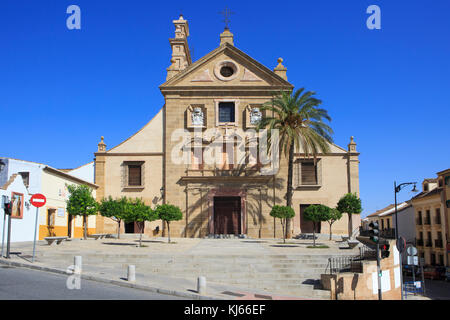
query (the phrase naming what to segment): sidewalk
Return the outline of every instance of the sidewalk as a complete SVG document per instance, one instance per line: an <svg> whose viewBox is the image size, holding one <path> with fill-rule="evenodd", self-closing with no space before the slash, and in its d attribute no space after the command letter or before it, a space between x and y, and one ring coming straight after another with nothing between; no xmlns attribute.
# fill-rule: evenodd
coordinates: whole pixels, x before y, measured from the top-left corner
<svg viewBox="0 0 450 320"><path fill-rule="evenodd" d="M88 259L83 259L81 279L91 280L181 297L196 300L207 300L211 299L228 300L311 300L315 297L305 297L285 296L252 289L237 287L215 283L207 279L206 293L202 295L197 294L197 283L194 279L175 278L145 271L136 266L136 283L127 282L127 257L139 258L144 256L147 260L153 254L189 254L198 255L206 252L230 256L238 250L241 255L252 254L262 255L269 254L292 253L294 248L296 253L301 252L326 254L326 251L342 254L349 254L349 250L343 250L336 252L336 248L324 249L307 249L305 245L310 245L310 241L290 239L286 245L280 245L280 240L267 240L261 239L235 242L228 240L188 239L180 238L172 239L176 244L168 244L166 238L152 238L143 240L143 248L136 247L136 239L77 240L64 242L60 245L49 246L44 242L39 242L36 248L36 257L35 262L31 264L32 252L32 243L19 243L11 245L11 259L0 258L0 263L18 267L30 268L43 271L70 275L66 269L73 263L73 256L103 255L108 258L110 253L115 259L114 263L104 263L100 264L88 263ZM224 248L224 243L228 245Z"/></svg>

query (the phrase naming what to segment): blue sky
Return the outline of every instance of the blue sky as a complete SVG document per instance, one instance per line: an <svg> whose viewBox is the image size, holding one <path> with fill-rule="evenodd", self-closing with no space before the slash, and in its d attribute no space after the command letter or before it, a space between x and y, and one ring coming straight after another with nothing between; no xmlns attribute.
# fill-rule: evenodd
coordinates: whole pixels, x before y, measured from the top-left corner
<svg viewBox="0 0 450 320"><path fill-rule="evenodd" d="M172 1L160 2L131 0L125 1L82 0L62 1L1 0L0 9L0 104L2 136L0 155L44 163L59 168L77 167L92 160L101 135L109 148L115 146L145 125L164 104L158 86L164 82L171 52L168 40L175 33L172 21L182 13L189 22L190 32L189 43L196 60L217 47L224 24L218 12L227 6L236 13L231 17L230 28L234 35L235 46L271 69L277 65L277 58L282 56L288 71L288 80L296 87L316 91L331 116L335 143L343 147L347 146L350 136L354 136L360 156L360 189L364 210L364 216L393 202L393 183L415 181L436 177L436 172L450 167L450 149L448 143L450 104L450 0L389 1L371 0L338 1L330 0L276 2L272 1ZM368 30L366 8L373 3L381 7L381 30ZM67 30L67 6L75 4L81 8L81 30ZM409 199L412 194L405 188L399 195L400 201Z"/></svg>

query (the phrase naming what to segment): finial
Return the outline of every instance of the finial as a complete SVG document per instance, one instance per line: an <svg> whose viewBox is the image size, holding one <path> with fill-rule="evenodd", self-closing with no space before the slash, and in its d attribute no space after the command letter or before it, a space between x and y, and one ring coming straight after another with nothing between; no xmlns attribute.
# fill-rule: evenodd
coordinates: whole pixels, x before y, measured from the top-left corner
<svg viewBox="0 0 450 320"><path fill-rule="evenodd" d="M184 20L183 15L184 14L180 13L179 20Z"/></svg>
<svg viewBox="0 0 450 320"><path fill-rule="evenodd" d="M283 61L283 58L280 57L280 59L279 57L277 61L280 65Z"/></svg>

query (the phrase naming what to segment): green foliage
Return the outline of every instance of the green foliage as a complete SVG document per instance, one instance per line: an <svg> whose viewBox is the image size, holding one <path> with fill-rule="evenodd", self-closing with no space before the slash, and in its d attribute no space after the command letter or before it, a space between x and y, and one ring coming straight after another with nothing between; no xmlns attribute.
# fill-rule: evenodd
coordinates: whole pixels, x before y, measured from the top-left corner
<svg viewBox="0 0 450 320"><path fill-rule="evenodd" d="M341 219L343 215L339 210L335 208L331 208L329 218L327 221L331 224L332 224L337 221Z"/></svg>
<svg viewBox="0 0 450 320"><path fill-rule="evenodd" d="M332 209L327 206L319 204L320 205L311 205L305 209L304 213L304 217L305 219L313 222L317 222L326 221L330 219L330 217Z"/></svg>
<svg viewBox="0 0 450 320"><path fill-rule="evenodd" d="M110 195L108 198L104 198L102 199L100 204L99 205L99 211L102 216L111 218L112 219L118 222L119 221L124 219L126 212L128 201L126 197L123 197L119 199L113 199Z"/></svg>
<svg viewBox="0 0 450 320"><path fill-rule="evenodd" d="M73 215L77 215L84 216L93 215L97 214L98 208L98 204L92 195L92 190L88 187L84 185L67 185L68 190L70 194L69 198L67 202L67 210L69 214Z"/></svg>
<svg viewBox="0 0 450 320"><path fill-rule="evenodd" d="M155 210L156 213L159 219L160 219L167 222L181 220L182 218L182 212L180 208L176 206L168 204L164 204L162 205L158 205Z"/></svg>
<svg viewBox="0 0 450 320"><path fill-rule="evenodd" d="M283 219L289 218L293 218L295 216L295 212L291 207L275 205L276 206L273 206L271 211L270 214L273 217Z"/></svg>
<svg viewBox="0 0 450 320"><path fill-rule="evenodd" d="M270 214L272 217L279 218L281 222L282 226L283 238L283 243L285 243L286 236L288 228L288 219L293 218L295 215L295 211L289 206L282 206L276 205L272 207Z"/></svg>
<svg viewBox="0 0 450 320"><path fill-rule="evenodd" d="M126 213L124 219L127 222L136 222L153 221L158 219L157 213L148 206L140 199L136 198L136 199L128 201Z"/></svg>
<svg viewBox="0 0 450 320"><path fill-rule="evenodd" d="M323 121L325 120L332 121L326 110L318 107L322 102L321 100L314 98L315 92L310 91L303 93L305 88L300 88L294 93L287 91L280 91L271 101L264 104L261 109L267 111L266 114L275 115L272 117L264 117L258 126L258 129L278 129L280 140L280 150L284 150L286 156L289 152L291 145L295 145L299 151L302 147L307 158L311 154L315 157L319 150L326 154L330 150L329 145L332 141L333 129Z"/></svg>
<svg viewBox="0 0 450 320"><path fill-rule="evenodd" d="M167 223L168 231L168 241L170 244L170 222L173 221L181 220L182 218L182 212L180 208L176 206L168 204L164 204L162 205L158 205L155 210L158 217L160 219L166 222Z"/></svg>
<svg viewBox="0 0 450 320"><path fill-rule="evenodd" d="M341 213L354 214L358 214L362 212L362 207L360 198L355 194L351 193L348 193L342 197L339 201L337 205L337 211L338 209Z"/></svg>

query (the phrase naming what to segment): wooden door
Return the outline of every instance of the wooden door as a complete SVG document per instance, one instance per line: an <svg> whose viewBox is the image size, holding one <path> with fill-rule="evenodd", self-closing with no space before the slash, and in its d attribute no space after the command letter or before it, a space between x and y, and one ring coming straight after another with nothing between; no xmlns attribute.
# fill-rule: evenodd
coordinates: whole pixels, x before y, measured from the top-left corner
<svg viewBox="0 0 450 320"><path fill-rule="evenodd" d="M241 216L240 197L216 197L214 203L214 234L234 234L236 235L241 233Z"/></svg>

